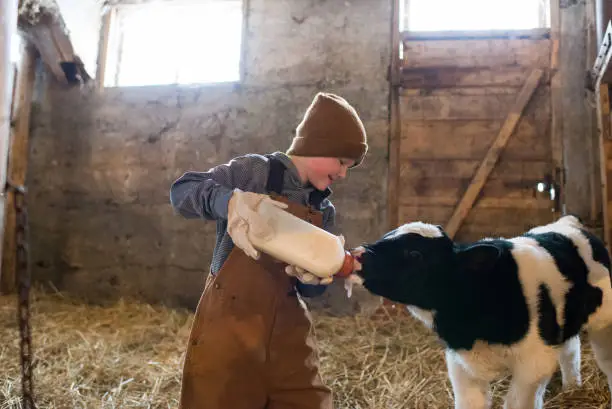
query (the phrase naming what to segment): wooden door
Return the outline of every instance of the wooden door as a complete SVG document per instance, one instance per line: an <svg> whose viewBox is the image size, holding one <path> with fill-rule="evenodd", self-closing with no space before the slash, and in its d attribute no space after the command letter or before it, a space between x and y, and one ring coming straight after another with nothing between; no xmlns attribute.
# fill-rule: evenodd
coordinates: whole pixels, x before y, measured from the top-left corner
<svg viewBox="0 0 612 409"><path fill-rule="evenodd" d="M397 220L399 224L417 220L448 226L459 205L464 207L464 217L459 218L455 238L461 241L493 236L510 236L518 234L533 226L550 222L557 216L559 191L557 180L560 164L556 163L551 129L551 92L550 85L551 41L546 30L534 30L520 38L497 37L446 38L442 35L425 37L402 35L403 49L399 97L400 140L397 149ZM488 172L480 173L485 176L481 189L474 186L474 178L486 155L495 158L495 153L500 153ZM543 74L529 90L529 82L533 82L539 70ZM475 201L465 200L466 192L475 194ZM507 141L498 141L504 126ZM515 126L510 123L513 110Z"/></svg>

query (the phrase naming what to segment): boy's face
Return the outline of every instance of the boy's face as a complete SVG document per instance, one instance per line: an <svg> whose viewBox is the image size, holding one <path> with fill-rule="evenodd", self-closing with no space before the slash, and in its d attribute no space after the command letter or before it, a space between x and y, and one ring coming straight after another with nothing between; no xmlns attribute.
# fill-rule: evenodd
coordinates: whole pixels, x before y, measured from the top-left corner
<svg viewBox="0 0 612 409"><path fill-rule="evenodd" d="M320 190L324 190L330 186L337 179L346 177L348 169L355 164L354 160L346 158L314 157L310 157L308 160L307 177L311 184Z"/></svg>

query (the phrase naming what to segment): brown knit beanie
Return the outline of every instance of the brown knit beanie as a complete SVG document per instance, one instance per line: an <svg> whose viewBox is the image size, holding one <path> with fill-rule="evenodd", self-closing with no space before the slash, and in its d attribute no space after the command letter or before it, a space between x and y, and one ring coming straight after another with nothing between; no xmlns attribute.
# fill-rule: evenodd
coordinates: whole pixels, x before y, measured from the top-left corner
<svg viewBox="0 0 612 409"><path fill-rule="evenodd" d="M330 93L318 93L307 110L301 122L296 129L296 135L286 153L289 155L330 157L355 159L355 167L361 163L368 149L366 132L363 124L354 108L343 98Z"/></svg>

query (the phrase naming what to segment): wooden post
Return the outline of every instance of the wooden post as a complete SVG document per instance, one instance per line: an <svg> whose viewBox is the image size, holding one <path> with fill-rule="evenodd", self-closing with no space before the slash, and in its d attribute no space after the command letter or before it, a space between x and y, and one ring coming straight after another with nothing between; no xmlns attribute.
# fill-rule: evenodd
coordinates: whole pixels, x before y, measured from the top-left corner
<svg viewBox="0 0 612 409"><path fill-rule="evenodd" d="M470 211L487 179L494 167L509 138L513 132L524 110L536 89L543 75L543 71L539 69L534 69L528 78L517 98L495 140L489 149L466 191L456 207L452 216L445 229L449 237L453 238Z"/></svg>
<svg viewBox="0 0 612 409"><path fill-rule="evenodd" d="M606 32L603 35L598 54L591 70L591 83L588 87L597 94L595 99L597 110L598 140L600 164L600 176L602 203L601 208L603 219L603 230L602 237L609 251L611 251L612 229L612 224L610 218L612 214L612 192L610 192L610 187L612 172L612 139L610 103L610 96L609 87L612 82L612 66L611 62L612 58L612 22L608 21Z"/></svg>
<svg viewBox="0 0 612 409"><path fill-rule="evenodd" d="M565 191L563 147L562 128L562 103L561 86L562 88L561 74L559 68L560 23L560 7L559 0L550 0L551 45L550 78L551 130L552 160L554 168L553 171L553 178L560 187L560 191L554 192L557 196L556 200L560 205L561 208L555 209L555 219L564 212L562 210L565 202L564 195Z"/></svg>
<svg viewBox="0 0 612 409"><path fill-rule="evenodd" d="M0 232L4 232L4 211L5 198L4 194L7 176L7 170L8 152L10 140L11 105L13 90L13 65L11 60L12 48L12 36L16 34L18 6L18 0L1 0L0 3L0 195ZM0 241L0 254L4 253ZM0 269L0 278L3 275Z"/></svg>
<svg viewBox="0 0 612 409"><path fill-rule="evenodd" d="M103 91L105 84L105 75L108 57L109 39L111 20L113 13L113 9L107 6L103 13L100 35L100 40L99 44L100 48L98 56L96 79L97 91Z"/></svg>
<svg viewBox="0 0 612 409"><path fill-rule="evenodd" d="M603 223L601 210L603 202L600 186L601 185L600 172L601 167L599 163L600 160L599 137L597 130L597 109L590 109L585 112L585 136L590 156L589 167L591 192L590 207L590 215L588 223L592 227L599 226ZM596 6L594 2L588 2L585 4L586 12L586 52L585 71L588 72L592 68L592 63L596 58L598 51L597 25ZM585 102L589 102L589 96L587 96ZM591 99L590 104L594 103Z"/></svg>
<svg viewBox="0 0 612 409"><path fill-rule="evenodd" d="M605 83L598 84L597 94L598 98L597 105L597 113L599 133L600 169L602 198L603 228L603 239L609 251L611 250L611 245L610 241L611 237L610 212L612 209L612 199L608 192L608 186L610 182L608 178L610 172L608 165L612 159L612 136L610 122L610 105L609 84Z"/></svg>
<svg viewBox="0 0 612 409"><path fill-rule="evenodd" d="M388 228L392 229L397 226L399 217L399 205L398 190L400 175L400 163L399 158L401 131L401 126L399 104L399 98L400 76L401 64L399 56L400 46L400 0L391 0L392 10L391 35L391 58L389 70L389 153L387 197L387 212Z"/></svg>
<svg viewBox="0 0 612 409"><path fill-rule="evenodd" d="M10 149L8 169L8 180L19 187L25 184L27 170L28 148L30 117L35 76L35 64L37 53L33 46L28 46L21 60L21 65L18 70L16 99L13 119L14 125ZM2 271L0 283L0 293L12 293L16 291L16 244L15 240L16 226L16 216L14 206L15 197L13 191L9 190L6 194L6 201L4 205L5 221L3 236Z"/></svg>

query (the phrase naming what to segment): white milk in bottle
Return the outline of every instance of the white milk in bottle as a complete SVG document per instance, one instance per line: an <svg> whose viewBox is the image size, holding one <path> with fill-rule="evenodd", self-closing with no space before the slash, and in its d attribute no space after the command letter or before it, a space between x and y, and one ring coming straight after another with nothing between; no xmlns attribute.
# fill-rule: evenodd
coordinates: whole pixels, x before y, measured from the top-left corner
<svg viewBox="0 0 612 409"><path fill-rule="evenodd" d="M326 278L334 275L340 277L348 277L353 271L353 256L345 250L339 237L313 225L272 204L263 200L258 207L258 212L263 218L268 219L275 233L265 240L249 235L249 238L255 248L271 256L288 264L300 267L309 272L321 278Z"/></svg>

